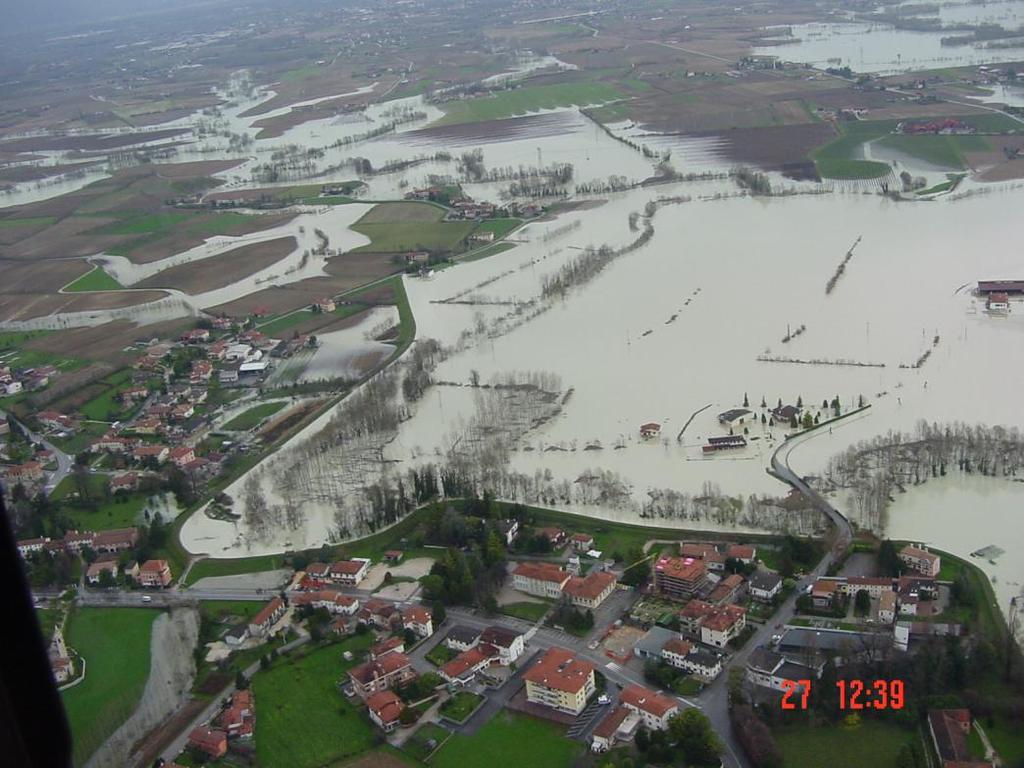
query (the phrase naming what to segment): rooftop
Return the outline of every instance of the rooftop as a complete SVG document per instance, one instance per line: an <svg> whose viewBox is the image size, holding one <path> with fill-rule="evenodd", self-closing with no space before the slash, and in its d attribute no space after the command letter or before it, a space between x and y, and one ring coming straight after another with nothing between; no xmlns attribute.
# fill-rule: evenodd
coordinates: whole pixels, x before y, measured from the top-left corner
<svg viewBox="0 0 1024 768"><path fill-rule="evenodd" d="M586 685L596 667L588 662L577 659L573 653L564 648L552 647L523 674L524 680L550 688L570 693L576 693Z"/></svg>
<svg viewBox="0 0 1024 768"><path fill-rule="evenodd" d="M630 685L622 690L620 694L620 701L624 704L649 713L656 717L660 718L672 710L678 708L677 703L672 699L637 685Z"/></svg>

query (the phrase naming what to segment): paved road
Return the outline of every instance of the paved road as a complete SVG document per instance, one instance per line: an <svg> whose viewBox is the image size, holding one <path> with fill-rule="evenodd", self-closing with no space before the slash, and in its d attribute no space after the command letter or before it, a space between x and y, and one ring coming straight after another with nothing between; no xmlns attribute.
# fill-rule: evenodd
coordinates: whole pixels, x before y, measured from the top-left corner
<svg viewBox="0 0 1024 768"><path fill-rule="evenodd" d="M24 431L32 442L41 444L52 453L57 463L57 468L49 477L44 487L48 495L70 472L73 465L73 457L62 451L40 434L33 432L22 422L15 418L15 422ZM0 418L7 419L9 414L0 410Z"/></svg>

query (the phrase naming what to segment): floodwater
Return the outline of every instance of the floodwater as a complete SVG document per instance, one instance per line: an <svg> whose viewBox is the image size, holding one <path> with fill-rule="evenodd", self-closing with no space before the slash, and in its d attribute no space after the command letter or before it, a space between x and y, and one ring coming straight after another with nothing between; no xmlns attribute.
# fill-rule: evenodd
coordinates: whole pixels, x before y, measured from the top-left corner
<svg viewBox="0 0 1024 768"><path fill-rule="evenodd" d="M987 43L977 43L972 45L942 46L942 37L959 36L969 33L947 31L923 32L897 29L888 24L865 22L814 22L780 30L779 41L794 40L782 44L754 47L754 54L780 56L783 60L822 66L848 66L860 73L891 74L926 69L1014 61L1024 58L1024 38L1015 38L1013 44L1009 41L1000 41L998 46ZM785 35L785 29L791 29L791 35Z"/></svg>
<svg viewBox="0 0 1024 768"><path fill-rule="evenodd" d="M394 351L394 346L374 339L374 329L398 325L398 311L394 306L376 307L356 325L341 330L316 334L320 345L298 380L303 381L338 378L358 378Z"/></svg>
<svg viewBox="0 0 1024 768"><path fill-rule="evenodd" d="M991 579L1001 608L1007 612L1010 600L1022 594L1024 583L1024 527L1021 523L1021 515L1024 508L1024 486L1018 481L996 478L957 475L933 479L898 496L889 511L888 535L895 539L920 541L969 560L983 570ZM995 557L971 557L971 553L992 545L997 546L1005 552Z"/></svg>

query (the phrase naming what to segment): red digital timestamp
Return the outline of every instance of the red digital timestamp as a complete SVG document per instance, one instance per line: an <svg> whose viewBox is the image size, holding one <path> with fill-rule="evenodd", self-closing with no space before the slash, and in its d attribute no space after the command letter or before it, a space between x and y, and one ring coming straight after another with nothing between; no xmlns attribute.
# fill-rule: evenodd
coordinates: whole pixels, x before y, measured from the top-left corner
<svg viewBox="0 0 1024 768"><path fill-rule="evenodd" d="M899 710L905 706L905 685L903 680L899 679L888 680L880 679L868 682L857 679L839 680L835 684L838 694L838 706L840 710ZM782 680L783 696L781 700L781 709L786 710L807 709L811 690L812 683L811 679L791 680Z"/></svg>

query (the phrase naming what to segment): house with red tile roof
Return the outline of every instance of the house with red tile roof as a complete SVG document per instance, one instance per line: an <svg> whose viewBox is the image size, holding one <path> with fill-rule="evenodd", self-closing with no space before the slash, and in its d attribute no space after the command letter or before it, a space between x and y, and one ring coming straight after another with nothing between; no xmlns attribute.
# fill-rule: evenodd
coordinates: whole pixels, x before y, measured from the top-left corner
<svg viewBox="0 0 1024 768"><path fill-rule="evenodd" d="M402 610L401 615L403 628L413 631L416 635L422 638L429 637L434 632L431 613L425 608L419 605L412 605Z"/></svg>
<svg viewBox="0 0 1024 768"><path fill-rule="evenodd" d="M621 704L637 712L646 727L652 730L667 730L669 720L678 713L678 704L672 699L640 686L636 685L629 685L621 691L619 699Z"/></svg>
<svg viewBox="0 0 1024 768"><path fill-rule="evenodd" d="M284 614L287 609L285 602L279 597L274 597L253 617L249 624L249 632L252 637L263 637L271 628Z"/></svg>
<svg viewBox="0 0 1024 768"><path fill-rule="evenodd" d="M209 726L201 726L192 730L189 735L188 746L204 753L210 757L216 759L226 754L228 748L227 741L227 733L222 730L210 728Z"/></svg>
<svg viewBox="0 0 1024 768"><path fill-rule="evenodd" d="M595 691L595 667L588 662L578 658L569 650L557 647L552 647L530 665L522 677L526 684L527 701L575 715L582 711Z"/></svg>
<svg viewBox="0 0 1024 768"><path fill-rule="evenodd" d="M138 541L139 535L138 529L134 527L128 528L112 529L95 533L92 542L92 548L98 552L105 553L118 552L133 548Z"/></svg>
<svg viewBox="0 0 1024 768"><path fill-rule="evenodd" d="M706 565L703 560L690 557L668 557L664 556L655 561L654 568L654 585L657 592L665 597L680 599L691 597L701 589L706 582Z"/></svg>
<svg viewBox="0 0 1024 768"><path fill-rule="evenodd" d="M498 652L494 647L484 643L481 643L459 654L441 667L439 671L442 677L450 683L461 685L467 685L478 672L488 667L497 660Z"/></svg>
<svg viewBox="0 0 1024 768"><path fill-rule="evenodd" d="M413 668L410 659L402 652L392 652L358 666L348 671L348 675L357 694L364 700L376 692L397 688L416 677L416 673Z"/></svg>
<svg viewBox="0 0 1024 768"><path fill-rule="evenodd" d="M561 596L563 588L570 578L570 574L553 563L528 561L519 563L512 572L514 588L525 593L538 596L557 599Z"/></svg>
<svg viewBox="0 0 1024 768"><path fill-rule="evenodd" d="M248 738L252 736L254 729L255 717L252 692L249 688L233 692L230 702L215 720L215 724L226 733L229 738Z"/></svg>
<svg viewBox="0 0 1024 768"><path fill-rule="evenodd" d="M572 576L563 588L563 593L568 596L574 606L591 610L595 609L610 595L614 592L618 579L616 575L608 571L593 571L585 577Z"/></svg>
<svg viewBox="0 0 1024 768"><path fill-rule="evenodd" d="M375 660L389 653L395 652L404 653L405 648L403 638L397 636L393 636L382 640L372 645L369 651L370 658Z"/></svg>
<svg viewBox="0 0 1024 768"><path fill-rule="evenodd" d="M370 696L366 701L371 720L387 733L393 730L400 724L400 717L405 705L399 697L391 690L382 690Z"/></svg>
<svg viewBox="0 0 1024 768"><path fill-rule="evenodd" d="M89 584L99 584L102 573L106 572L110 574L112 578L116 578L118 571L118 566L116 561L97 561L89 565L86 574L86 579Z"/></svg>
<svg viewBox="0 0 1024 768"><path fill-rule="evenodd" d="M194 447L185 445L179 445L170 450L169 455L171 462L180 468L195 460Z"/></svg>
<svg viewBox="0 0 1024 768"><path fill-rule="evenodd" d="M968 745L967 737L971 730L972 718L969 709L949 709L945 710L928 710L928 728L941 768L991 768L991 762L974 759Z"/></svg>
<svg viewBox="0 0 1024 768"><path fill-rule="evenodd" d="M621 704L609 713L601 720L592 733L591 751L597 753L604 752L612 748L616 743L627 741L632 738L640 722L640 718L636 710Z"/></svg>
<svg viewBox="0 0 1024 768"><path fill-rule="evenodd" d="M170 585L172 578L170 566L166 560L156 559L152 559L143 563L139 569L139 576L138 580L141 585L147 587L166 587Z"/></svg>
<svg viewBox="0 0 1024 768"><path fill-rule="evenodd" d="M133 452L133 456L136 460L141 462L152 459L158 464L164 463L169 456L170 450L166 445L153 445L147 444L136 446Z"/></svg>
<svg viewBox="0 0 1024 768"><path fill-rule="evenodd" d="M327 576L331 580L349 586L357 586L365 577L370 565L371 561L365 558L352 558L354 559L336 561L330 565Z"/></svg>

